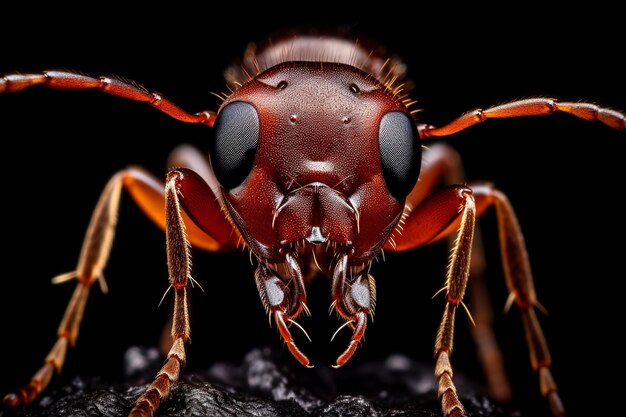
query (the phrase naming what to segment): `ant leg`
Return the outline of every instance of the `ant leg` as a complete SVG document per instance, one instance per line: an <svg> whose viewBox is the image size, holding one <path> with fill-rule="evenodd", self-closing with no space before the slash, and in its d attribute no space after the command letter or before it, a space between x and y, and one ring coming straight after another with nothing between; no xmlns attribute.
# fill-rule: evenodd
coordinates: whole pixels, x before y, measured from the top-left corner
<svg viewBox="0 0 626 417"><path fill-rule="evenodd" d="M57 331L57 340L44 360L44 364L33 376L28 384L14 393L7 394L4 398L4 403L10 406L15 406L32 402L48 385L55 371L60 374L65 359L68 345L74 346L78 336L79 328L92 284L98 280L103 291L107 289L102 272L107 262L113 239L123 180L126 176L133 176L132 171L124 171L114 175L109 181L103 191L92 216L81 251L76 271L60 275L54 278L52 282L61 282L76 278L77 284Z"/></svg>
<svg viewBox="0 0 626 417"><path fill-rule="evenodd" d="M186 361L185 342L190 341L190 328L188 308L187 286L191 278L191 253L181 206L179 196L185 175L180 171L175 170L168 173L165 189L166 244L170 287L174 290L174 304L171 333L173 342L166 359L165 363L145 392L139 397L128 417L144 417L153 416L154 412L159 408L161 401L168 397L172 386L178 381L181 369Z"/></svg>
<svg viewBox="0 0 626 417"><path fill-rule="evenodd" d="M132 177L135 171L130 170L120 172L114 175L107 184L102 193L91 219L84 241L76 270L72 272L60 275L54 278L52 282L61 282L71 279L77 278L77 285L62 319L57 332L57 340L44 360L44 364L33 376L28 384L14 393L10 393L4 397L4 403L10 406L15 406L32 402L48 385L55 371L60 374L65 359L68 345L74 346L78 336L80 323L82 319L90 289L93 283L98 281L103 291L107 289L102 272L107 262L113 239L122 185L125 178Z"/></svg>
<svg viewBox="0 0 626 417"><path fill-rule="evenodd" d="M532 368L538 374L541 395L547 399L552 414L556 417L565 417L565 411L550 369L552 361L546 340L535 312L535 307L540 306L537 299L530 265L523 235L513 208L506 195L490 186L472 187L477 195L479 194L495 206L497 216L502 257L506 283L510 293L509 302L515 302L520 310L524 327Z"/></svg>
<svg viewBox="0 0 626 417"><path fill-rule="evenodd" d="M511 400L511 389L506 375L503 357L493 330L493 310L492 305L484 278L484 273L486 264L480 227L476 224L471 256L468 293L470 310L475 320L475 325L471 329L471 333L477 348L477 355L483 369L489 393L496 401L505 402ZM446 144L436 143L425 148L422 158L422 170L418 184L407 197L405 213L409 213L413 208L417 206L442 183L447 184L464 184L466 180L461 157L456 150ZM384 249L391 251L412 249L414 245L413 234L401 232L392 235L395 246L388 242ZM451 249L455 242L453 233L447 238Z"/></svg>
<svg viewBox="0 0 626 417"><path fill-rule="evenodd" d="M470 184L469 187L451 186L434 193L413 209L405 221L403 234L412 238L412 242L404 242L407 246L418 247L445 238L458 231L457 238L448 271L445 289L448 301L437 337L435 352L437 359L436 374L439 381L439 393L442 398L442 407L446 416L463 415L463 409L456 395L456 390L452 381L452 370L449 360L449 356L452 350L452 337L456 307L461 303L465 288L466 281L465 274L469 274L471 238L469 239L469 223L473 223L475 217L479 217L490 207L495 206L498 221L500 242L506 283L511 295L510 302L515 301L521 312L532 368L538 373L541 395L547 399L552 413L555 417L563 417L565 413L558 391L550 370L551 358L547 344L534 310L538 304L527 252L522 234L514 211L506 196L489 184Z"/></svg>
<svg viewBox="0 0 626 417"><path fill-rule="evenodd" d="M76 278L77 284L57 331L57 340L44 360L44 364L32 377L29 383L15 392L4 396L4 403L10 406L30 403L48 386L55 371L60 374L66 356L68 345L73 348L77 339L80 325L92 284L97 281L105 292L106 286L103 275L113 241L122 188L128 192L140 208L159 226L165 227L165 216L163 183L141 168L133 167L117 173L109 180L99 199L89 224L79 258L76 270L56 277L53 282L61 282ZM226 234L218 227L212 237L194 224L185 214L189 240L196 246L208 250L221 250L237 243L220 244L228 240L232 233ZM215 216L222 215L218 207ZM228 224L224 218L224 224Z"/></svg>
<svg viewBox="0 0 626 417"><path fill-rule="evenodd" d="M452 352L453 342L453 334L456 309L463 299L469 275L471 252L476 215L476 205L470 190L454 190L459 193L458 197L462 202L460 220L460 225L449 263L445 286L447 301L442 320L437 334L434 353L436 360L435 374L439 385L439 395L441 399L444 416L458 417L465 416L464 409L458 398L454 384L452 380L453 374L449 356Z"/></svg>
<svg viewBox="0 0 626 417"><path fill-rule="evenodd" d="M446 274L445 292L447 301L436 339L434 353L436 360L435 373L438 383L438 394L441 401L444 417L466 417L464 408L459 399L453 380L453 372L449 357L452 352L454 331L455 315L458 305L462 305L470 270L475 221L478 213L471 188L456 185L444 188L436 192L417 205L407 216L403 228L402 236L406 236L406 245L412 244L416 247L429 243L446 232L442 237L446 237L456 232L456 239L453 246Z"/></svg>

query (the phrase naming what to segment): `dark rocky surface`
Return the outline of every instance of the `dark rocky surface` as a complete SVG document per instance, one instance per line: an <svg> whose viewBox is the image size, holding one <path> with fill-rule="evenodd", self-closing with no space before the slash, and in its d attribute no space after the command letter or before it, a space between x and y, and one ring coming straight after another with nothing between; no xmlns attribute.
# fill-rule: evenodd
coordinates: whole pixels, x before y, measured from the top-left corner
<svg viewBox="0 0 626 417"><path fill-rule="evenodd" d="M269 349L257 349L250 352L240 365L217 363L204 372L186 373L158 412L158 417L189 416L276 416L309 417L314 416L335 417L437 417L441 415L431 366L414 362L404 356L394 355L381 362L363 364L352 371L339 373L330 368L301 369L294 367L287 357L273 354ZM153 376L162 360L155 349L130 348L126 355L126 370L128 383L112 385L98 378L75 378L65 386L51 388L33 404L15 409L0 409L0 417L109 417L126 416L134 401L145 389L147 380ZM461 398L470 417L522 417L518 413L504 410L480 393L480 389L457 374L456 379Z"/></svg>

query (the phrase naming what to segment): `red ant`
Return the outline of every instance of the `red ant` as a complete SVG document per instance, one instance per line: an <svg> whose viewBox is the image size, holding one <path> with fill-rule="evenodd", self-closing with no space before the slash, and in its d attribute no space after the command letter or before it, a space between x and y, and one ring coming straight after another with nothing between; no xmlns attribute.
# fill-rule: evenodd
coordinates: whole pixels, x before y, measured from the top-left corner
<svg viewBox="0 0 626 417"><path fill-rule="evenodd" d="M376 286L369 272L371 263L382 250L405 251L451 237L454 242L444 288L447 301L435 343L436 371L444 416L465 416L452 379L451 355L455 314L462 302L468 280L483 253L475 249L474 234L476 219L492 206L497 214L505 276L510 295L508 305L516 304L521 312L534 370L538 372L542 396L547 398L554 416L565 415L551 371L550 352L535 314L537 303L528 256L514 210L505 195L489 183L465 183L457 154L447 145L422 146L422 140L451 135L489 119L567 113L589 121L599 121L617 130L626 130L625 114L589 103L563 102L549 98L525 99L467 113L441 127L415 122L403 64L375 48L371 49L351 40L335 37L302 36L280 40L262 49L248 48L242 63L228 69L226 80L233 93L225 96L218 112L187 113L166 98L129 81L111 77L95 77L67 71L46 71L36 74L10 74L0 78L0 92L15 92L36 85L59 89L96 89L122 98L144 102L180 121L204 124L214 129L209 158L188 146L174 149L165 184L141 168L129 168L116 173L106 185L90 221L76 271L54 278L58 282L76 278L77 286L60 325L57 341L29 384L4 399L11 406L32 402L49 383L54 372L62 368L68 346L75 343L90 287L96 282L104 286L103 272L112 245L121 190L126 190L138 205L166 234L170 286L175 300L171 335L173 342L163 367L130 412L130 416L152 416L178 379L186 358L185 345L190 335L186 288L192 281L189 246L210 251L229 251L245 245L259 262L254 276L261 299L291 353L303 366L311 366L308 358L295 343L290 328L302 312L307 312L305 282L320 273L331 279L331 306L353 332L348 346L334 364L341 367L351 358L364 335L369 315L374 313ZM495 362L486 374L497 379L502 371ZM451 184L442 189L435 186L443 179Z"/></svg>

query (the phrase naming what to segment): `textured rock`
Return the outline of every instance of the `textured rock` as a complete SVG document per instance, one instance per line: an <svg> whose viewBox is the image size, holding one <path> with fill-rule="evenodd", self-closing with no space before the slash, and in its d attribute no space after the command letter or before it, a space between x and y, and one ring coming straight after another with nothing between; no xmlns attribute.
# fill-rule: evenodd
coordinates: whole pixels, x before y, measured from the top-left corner
<svg viewBox="0 0 626 417"><path fill-rule="evenodd" d="M250 351L241 365L218 363L206 371L185 375L158 412L157 417L184 416L272 416L309 417L314 416L335 417L437 417L441 415L431 368L402 356L391 356L383 362L365 364L349 372L335 372L331 369L308 370L294 367L281 356L274 356L268 348ZM112 417L125 416L146 386L145 382L152 377L161 360L154 349L131 348L126 355L127 379L142 382L129 384L110 385L98 378L76 378L66 386L50 390L33 404L13 410L1 409L0 417ZM512 417L520 414L506 412L479 393L478 389L458 375L456 379L462 401L471 417Z"/></svg>

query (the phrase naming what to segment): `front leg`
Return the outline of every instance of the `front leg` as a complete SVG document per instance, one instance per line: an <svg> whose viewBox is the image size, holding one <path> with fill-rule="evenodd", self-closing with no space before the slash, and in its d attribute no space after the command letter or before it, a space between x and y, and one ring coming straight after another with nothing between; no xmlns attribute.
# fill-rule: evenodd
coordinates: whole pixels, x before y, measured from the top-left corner
<svg viewBox="0 0 626 417"><path fill-rule="evenodd" d="M538 373L541 395L546 398L552 413L556 417L565 417L565 412L551 370L551 356L542 330L534 310L538 305L525 243L514 211L506 196L489 184L470 184L469 187L450 186L432 195L411 210L404 225L404 236L409 236L411 247L418 247L445 238L458 231L447 274L446 286L447 303L442 322L438 332L435 348L435 355L437 359L436 371L443 410L446 416L464 416L463 408L458 400L452 378L452 368L449 361L452 345L456 307L462 302L471 260L471 247L475 218L480 216L490 207L495 207L498 222L501 253L507 286L510 292L508 304L516 303L521 313L533 370Z"/></svg>
<svg viewBox="0 0 626 417"><path fill-rule="evenodd" d="M450 361L453 345L455 314L458 306L462 305L470 271L472 249L477 211L472 189L462 186L450 186L434 194L415 209L407 223L409 227L405 231L410 231L412 225L416 222L423 224L424 235L413 238L426 242L438 235L440 231L454 227L458 230L448 265L444 289L446 294L446 305L436 339L434 353L436 360L435 375L439 385L438 394L441 400L443 414L447 417L465 417L464 408L459 399L453 380L453 371Z"/></svg>
<svg viewBox="0 0 626 417"><path fill-rule="evenodd" d="M167 223L163 182L140 167L130 167L115 174L109 181L103 191L91 218L83 243L76 270L56 277L53 281L58 282L76 279L76 287L57 331L57 340L44 360L44 364L31 378L29 383L12 393L7 394L2 401L11 407L31 403L48 386L54 374L61 372L69 347L73 347L78 339L80 327L91 288L95 282L99 282L103 290L106 290L103 272L106 266L113 243L122 190L125 190L144 213L161 228L165 229ZM205 217L212 221L210 227L205 221L197 225L186 214L180 213L184 220L188 239L195 247L210 251L229 250L236 247L238 236L224 217L218 202L208 185L199 185L198 176L188 169L179 169L186 174L186 185L192 184L195 192L188 203L191 208L195 208L198 200L206 202L203 206ZM197 152L187 148L176 151L173 156L183 164L203 172L209 164L198 162Z"/></svg>
<svg viewBox="0 0 626 417"><path fill-rule="evenodd" d="M489 294L484 277L486 266L484 248L478 223L474 235L468 286L469 307L475 320L475 325L470 329L477 349L477 355L481 363L490 395L500 402L508 402L511 398L511 391L505 369L503 357L493 329L493 309ZM422 156L422 167L419 181L407 198L405 212L408 215L439 187L442 181L446 184L465 184L466 180L460 155L447 144L437 143L427 147ZM389 240L385 246L385 250L405 250L416 245L414 233L403 233L404 226L403 221L392 235L395 248ZM456 230L447 238L450 249L454 247L456 236ZM427 223L433 223L431 217ZM423 227L423 220L418 227Z"/></svg>
<svg viewBox="0 0 626 417"><path fill-rule="evenodd" d="M453 374L449 356L452 352L455 315L458 305L462 303L470 271L472 245L474 234L476 214L476 207L471 190L459 188L456 192L461 203L461 222L456 240L453 247L448 267L445 286L447 301L443 316L437 335L434 353L436 360L435 374L439 385L439 393L442 403L442 408L445 416L465 416L464 409L458 398L454 384L452 380Z"/></svg>
<svg viewBox="0 0 626 417"><path fill-rule="evenodd" d="M434 193L408 212L402 233L403 245L421 246L456 232L456 239L453 244L444 288L446 295L446 305L436 339L434 353L436 360L435 375L438 382L438 394L441 400L443 414L447 417L466 417L464 408L459 399L453 380L453 373L450 358L453 348L454 325L457 307L462 304L470 271L476 217L483 212L484 208L478 211L472 190L466 186L452 185Z"/></svg>
<svg viewBox="0 0 626 417"><path fill-rule="evenodd" d="M159 407L161 402L169 395L171 388L178 380L180 376L180 371L186 360L185 344L190 338L190 329L187 294L187 286L190 280L194 280L191 276L191 261L190 246L188 241L179 198L180 189L184 175L179 171L172 171L168 176L165 190L166 224L166 244L170 286L174 291L174 307L171 333L173 342L164 365L158 373L154 381L137 401L128 417L151 417Z"/></svg>

